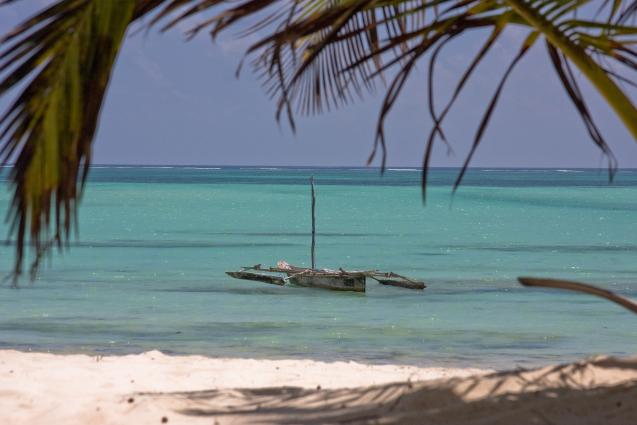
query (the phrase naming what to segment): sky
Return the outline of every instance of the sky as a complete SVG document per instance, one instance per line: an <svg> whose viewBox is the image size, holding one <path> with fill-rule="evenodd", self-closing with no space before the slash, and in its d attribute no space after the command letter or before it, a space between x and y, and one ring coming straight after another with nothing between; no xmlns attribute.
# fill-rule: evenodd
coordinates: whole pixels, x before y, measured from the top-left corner
<svg viewBox="0 0 637 425"><path fill-rule="evenodd" d="M193 40L186 42L183 27L164 33L155 30L128 35L117 62L102 113L92 161L97 164L169 165L274 165L297 166L364 166L371 150L384 87L354 104L319 116L298 117L296 134L284 123L275 122L275 102L268 98L253 73L246 68L239 79L235 78L235 70L252 39L240 39L232 31L213 43L205 32ZM477 167L548 167L552 168L605 167L607 162L591 140L549 63L545 48L540 43L522 60L507 83L488 129L471 165ZM482 115L502 73L519 48L525 32L515 29L506 32L470 81L459 101L446 120L446 132L453 149L451 155L441 143L436 146L431 166L453 167L462 165ZM411 78L387 121L388 165L392 167L416 167L421 165L425 142L431 123L426 103L427 62L422 62ZM637 167L637 145L606 103L581 79L594 116L623 169ZM441 56L436 72L436 97L439 106L445 102L460 75L485 38L485 32L474 31L451 45ZM5 33L49 0L24 0L10 6L0 7L0 33ZM6 108L10 99L2 98L0 109Z"/></svg>

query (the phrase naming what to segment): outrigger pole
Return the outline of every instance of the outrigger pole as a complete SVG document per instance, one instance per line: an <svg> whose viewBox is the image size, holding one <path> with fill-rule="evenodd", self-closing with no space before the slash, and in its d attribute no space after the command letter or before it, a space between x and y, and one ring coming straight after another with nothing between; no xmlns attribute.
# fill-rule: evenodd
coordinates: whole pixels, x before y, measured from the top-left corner
<svg viewBox="0 0 637 425"><path fill-rule="evenodd" d="M316 201L315 197L314 176L310 177L311 193L311 219L312 229L311 252L311 268L313 269L317 268L315 266L315 209Z"/></svg>

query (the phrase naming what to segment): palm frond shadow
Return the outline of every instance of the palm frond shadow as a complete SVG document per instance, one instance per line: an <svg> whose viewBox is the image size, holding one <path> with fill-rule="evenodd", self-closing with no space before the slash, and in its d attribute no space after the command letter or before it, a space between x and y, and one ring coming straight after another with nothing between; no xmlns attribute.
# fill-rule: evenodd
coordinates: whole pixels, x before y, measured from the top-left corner
<svg viewBox="0 0 637 425"><path fill-rule="evenodd" d="M637 397L637 359L596 358L588 361L533 370L522 370L446 380L396 383L369 387L331 390L312 390L290 387L254 389L221 390L169 393L144 393L138 395L150 402L169 400L171 408L180 416L211 417L222 421L226 418L239 423L284 424L301 423L314 424L371 423L404 424L439 423L454 424L481 423L561 423L565 418L572 418L574 414L563 400L578 401L578 417L587 418L582 423L591 424L603 418L606 424L620 424L637 412L637 407L629 401ZM611 382L604 377L608 371L622 373L623 378Z"/></svg>
<svg viewBox="0 0 637 425"><path fill-rule="evenodd" d="M291 424L295 423L318 424L367 423L408 424L434 423L459 424L482 424L535 423L556 424L577 417L581 424L623 424L637 416L637 406L632 402L637 396L637 358L621 359L610 357L598 357L589 360L531 370L518 370L464 378L419 382L404 382L360 388L328 390L311 390L294 387L278 387L254 389L219 390L167 393L141 393L148 401L169 399L175 413L185 416L222 418L226 417L239 422L269 424ZM578 282L520 277L519 281L526 286L566 289L600 296L637 313L637 303L606 290Z"/></svg>

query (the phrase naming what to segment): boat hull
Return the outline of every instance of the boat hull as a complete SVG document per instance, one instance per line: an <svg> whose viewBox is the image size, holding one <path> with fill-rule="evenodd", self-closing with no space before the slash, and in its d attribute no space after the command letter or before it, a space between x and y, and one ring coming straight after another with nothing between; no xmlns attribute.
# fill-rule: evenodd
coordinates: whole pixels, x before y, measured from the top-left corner
<svg viewBox="0 0 637 425"><path fill-rule="evenodd" d="M365 292L366 287L365 280L365 276L354 276L332 275L308 275L293 275L289 277L289 282L298 286L318 288L343 291Z"/></svg>
<svg viewBox="0 0 637 425"><path fill-rule="evenodd" d="M234 278L238 279L256 281L268 283L281 286L285 284L285 280L279 276L267 275L242 271L236 272L226 272L226 274Z"/></svg>

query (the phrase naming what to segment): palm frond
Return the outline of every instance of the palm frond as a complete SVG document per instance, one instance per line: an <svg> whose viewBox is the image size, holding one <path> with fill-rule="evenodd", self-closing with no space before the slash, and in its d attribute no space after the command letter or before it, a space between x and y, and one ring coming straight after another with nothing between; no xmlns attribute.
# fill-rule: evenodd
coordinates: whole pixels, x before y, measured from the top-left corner
<svg viewBox="0 0 637 425"><path fill-rule="evenodd" d="M63 0L45 9L4 36L0 53L0 96L21 84L22 92L0 118L0 159L3 164L13 162L9 177L14 190L8 217L17 245L15 270L17 277L21 269L27 243L32 244L35 251L31 271L35 271L42 256L52 245L62 246L75 224L76 210L90 163L92 142L96 131L99 114L114 62L124 35L138 4L133 0L109 1Z"/></svg>
<svg viewBox="0 0 637 425"><path fill-rule="evenodd" d="M376 134L369 161L381 150L381 168L386 164L386 139L384 124L416 64L430 55L428 104L433 123L426 145L423 161L423 200L427 182L427 174L433 146L437 138L448 144L443 127L444 119L476 67L487 54L492 40L483 46L463 74L451 98L439 114L435 111L433 99L433 72L436 59L450 41L475 29L492 29L492 39L511 26L526 27L529 33L526 43L542 37L548 44L549 57L559 78L581 117L593 141L609 159L610 178L614 173L616 162L600 131L596 128L571 66L577 67L608 102L633 136L637 140L637 110L619 86L623 84L633 85L634 73L637 68L637 52L632 48L637 42L637 28L630 21L637 13L637 1L605 0L595 7L590 0L384 0L299 0L282 2L277 0L245 0L222 10L193 29L193 34L209 27L212 37L244 20L258 20L248 31L270 32L248 49L247 54L253 56L253 65L263 81L266 91L277 103L277 121L284 112L294 130L294 114L309 115L346 104L370 91L376 90L378 80L390 75L376 128ZM507 77L529 48L523 45L500 83L494 97L485 103L485 114L478 127L470 152L456 181L455 189L461 181L491 117ZM164 30L202 10L220 6L221 1L199 0L169 21ZM615 69L615 65L620 66L625 73Z"/></svg>
<svg viewBox="0 0 637 425"><path fill-rule="evenodd" d="M14 192L9 214L17 241L16 272L20 271L28 238L34 247L33 271L50 245L61 246L73 228L76 209L91 158L90 152L104 95L127 26L143 17L149 17L148 27L161 24L162 31L199 18L187 34L190 38L207 29L213 37L233 27L261 38L245 52L269 96L276 100L276 120L285 115L294 130L296 114L312 115L348 104L383 86L386 91L378 118L370 161L381 151L381 167L387 162L385 122L418 63L429 60L427 103L432 121L423 156L423 200L434 143L439 139L450 146L443 127L447 115L499 36L510 26L526 28L527 40L513 56L491 99L485 99L485 111L454 189L459 185L475 151L479 146L509 76L536 39L543 39L556 73L593 140L608 157L611 174L617 164L600 130L596 126L579 84L576 69L591 81L637 141L637 110L621 86L634 87L637 68L636 0L428 0L59 0L0 38L0 97L16 87L23 89L0 119L0 162L15 162L10 177ZM437 59L455 38L480 34L480 29L489 34L459 78L454 91L439 112L434 105L434 72ZM18 1L0 0L0 5Z"/></svg>
<svg viewBox="0 0 637 425"><path fill-rule="evenodd" d="M488 105L482 118L473 141L470 151L466 158L462 168L454 183L453 190L455 192L459 186L473 156L482 139L487 126L506 82L511 73L517 64L524 56L533 45L538 36L538 32L532 32L522 46L518 53L508 66L504 74L501 78L495 92Z"/></svg>
<svg viewBox="0 0 637 425"><path fill-rule="evenodd" d="M610 291L591 285L578 282L554 279L526 277L518 277L518 280L522 285L530 287L537 287L559 289L577 292L584 293L604 298L617 304L636 314L637 314L637 303L627 298L618 295Z"/></svg>

